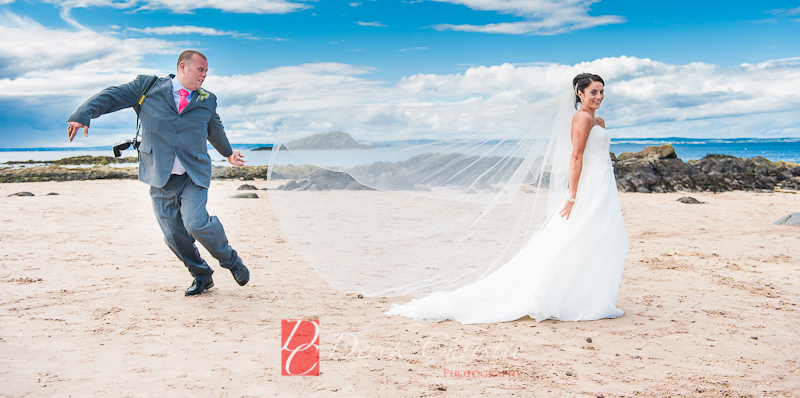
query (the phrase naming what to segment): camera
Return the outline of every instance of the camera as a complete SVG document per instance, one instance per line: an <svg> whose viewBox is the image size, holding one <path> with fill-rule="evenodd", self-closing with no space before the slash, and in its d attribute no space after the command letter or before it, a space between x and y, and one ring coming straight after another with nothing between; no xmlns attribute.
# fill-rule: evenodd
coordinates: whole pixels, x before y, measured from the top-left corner
<svg viewBox="0 0 800 398"><path fill-rule="evenodd" d="M132 145L137 151L142 140L136 139L138 140L124 140L120 141L113 146L114 157L120 157L121 153L120 151L128 149Z"/></svg>

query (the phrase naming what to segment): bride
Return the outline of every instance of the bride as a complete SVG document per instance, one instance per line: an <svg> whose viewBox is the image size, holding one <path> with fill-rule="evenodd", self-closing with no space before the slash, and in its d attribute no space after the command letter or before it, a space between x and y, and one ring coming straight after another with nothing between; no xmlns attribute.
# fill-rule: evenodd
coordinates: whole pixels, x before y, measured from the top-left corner
<svg viewBox="0 0 800 398"><path fill-rule="evenodd" d="M549 216L537 234L505 265L482 279L451 292L437 292L401 305L395 304L384 314L404 316L415 320L436 321L453 320L465 324L489 323L513 321L527 315L539 322L548 319L580 321L620 317L624 312L616 307L620 282L628 251L628 243L611 161L609 156L610 138L605 129L605 121L595 115L604 98L604 80L597 75L583 73L573 79L576 105L581 106L572 119L571 135L572 151L569 162L568 195L561 210Z"/></svg>

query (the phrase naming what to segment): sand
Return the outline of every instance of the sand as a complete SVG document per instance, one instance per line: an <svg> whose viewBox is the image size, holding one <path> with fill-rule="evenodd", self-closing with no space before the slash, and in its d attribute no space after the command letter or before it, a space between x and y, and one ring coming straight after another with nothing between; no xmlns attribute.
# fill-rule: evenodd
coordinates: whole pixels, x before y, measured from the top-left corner
<svg viewBox="0 0 800 398"><path fill-rule="evenodd" d="M84 181L0 184L0 396L89 396L418 397L446 396L555 397L673 397L800 396L800 228L772 225L778 218L800 210L800 194L735 192L691 195L707 204L689 205L674 201L685 194L620 194L631 246L617 304L626 314L618 319L578 322L520 320L501 324L465 326L454 322L422 323L382 315L392 302L405 302L411 297L361 298L332 289L293 248L273 215L266 191L258 191L260 199L231 199L241 181L213 181L208 210L220 218L233 245L251 270L251 282L243 288L213 262L215 287L200 296L183 297L191 276L167 248L152 212L147 186L137 181ZM320 377L280 376L280 319L319 318L322 326ZM511 371L507 377L482 377L480 371ZM6 196L17 191L33 191L34 197Z"/></svg>

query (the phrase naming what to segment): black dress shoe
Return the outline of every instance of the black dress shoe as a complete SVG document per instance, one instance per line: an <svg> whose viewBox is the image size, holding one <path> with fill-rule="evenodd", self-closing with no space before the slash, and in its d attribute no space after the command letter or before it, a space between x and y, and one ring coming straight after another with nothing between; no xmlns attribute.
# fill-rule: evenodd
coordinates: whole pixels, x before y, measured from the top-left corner
<svg viewBox="0 0 800 398"><path fill-rule="evenodd" d="M240 286L244 286L248 283L250 275L248 268L244 265L241 259L236 254L236 259L233 265L229 268L235 280Z"/></svg>
<svg viewBox="0 0 800 398"><path fill-rule="evenodd" d="M210 276L206 278L201 278L195 277L193 283L185 292L185 296L195 295L201 293L205 290L210 288L214 286L212 278Z"/></svg>

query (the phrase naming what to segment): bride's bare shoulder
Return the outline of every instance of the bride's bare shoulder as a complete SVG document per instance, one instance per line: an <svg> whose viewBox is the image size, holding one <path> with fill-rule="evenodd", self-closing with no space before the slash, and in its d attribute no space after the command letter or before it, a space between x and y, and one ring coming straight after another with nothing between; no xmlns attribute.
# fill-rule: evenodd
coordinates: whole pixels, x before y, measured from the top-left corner
<svg viewBox="0 0 800 398"><path fill-rule="evenodd" d="M577 126L586 126L591 127L592 123L592 119L590 114L585 111L579 111L574 114L573 119L573 124Z"/></svg>

